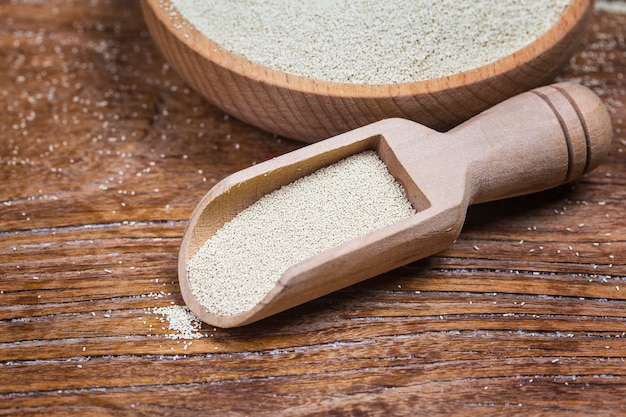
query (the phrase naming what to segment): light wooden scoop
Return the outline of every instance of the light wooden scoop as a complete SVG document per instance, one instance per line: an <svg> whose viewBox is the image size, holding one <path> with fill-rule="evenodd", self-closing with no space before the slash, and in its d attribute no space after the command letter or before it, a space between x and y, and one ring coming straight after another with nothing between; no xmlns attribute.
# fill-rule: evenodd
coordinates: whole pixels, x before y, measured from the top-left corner
<svg viewBox="0 0 626 417"><path fill-rule="evenodd" d="M387 119L308 146L228 176L209 191L197 207L190 220L181 245L179 261L179 280L183 298L190 309L205 322L218 327L234 327L250 323L443 250L458 237L469 205L540 191L571 181L596 167L607 154L612 132L610 118L601 100L587 88L576 84L560 83L523 93L493 107L447 133L437 132L414 122L398 119ZM191 291L187 275L188 262L208 238L226 222L267 193L339 160L365 150L375 150L393 175L403 186L417 214L293 265L283 273L273 289L253 308L246 312L228 316L215 315L198 303Z"/></svg>

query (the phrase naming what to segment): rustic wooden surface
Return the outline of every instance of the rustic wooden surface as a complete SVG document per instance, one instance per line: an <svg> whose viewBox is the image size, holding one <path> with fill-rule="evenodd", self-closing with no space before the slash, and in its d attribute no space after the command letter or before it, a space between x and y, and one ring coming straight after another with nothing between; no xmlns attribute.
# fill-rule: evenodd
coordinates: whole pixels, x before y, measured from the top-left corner
<svg viewBox="0 0 626 417"><path fill-rule="evenodd" d="M195 204L212 184L228 174L304 145L277 138L223 115L187 87L162 58L147 33L138 3L119 0L56 0L45 2L0 0L0 415L277 415L342 414L353 415L452 414L469 415L622 415L626 410L626 152L626 79L626 14L598 11L582 48L558 79L580 81L600 94L611 112L616 135L606 162L577 183L535 195L471 207L462 237L445 252L244 328L224 330L203 325L189 340L166 317L151 310L156 307L182 306L175 270L181 234Z"/></svg>

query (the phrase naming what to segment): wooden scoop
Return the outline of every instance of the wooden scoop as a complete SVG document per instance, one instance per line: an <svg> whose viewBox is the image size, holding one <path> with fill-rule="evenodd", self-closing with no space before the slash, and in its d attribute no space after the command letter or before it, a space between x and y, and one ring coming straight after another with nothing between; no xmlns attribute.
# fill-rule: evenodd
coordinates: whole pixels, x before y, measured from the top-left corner
<svg viewBox="0 0 626 417"><path fill-rule="evenodd" d="M247 324L441 251L458 238L469 205L540 191L571 181L596 167L607 153L612 132L610 118L600 99L587 88L576 84L560 83L523 93L497 105L447 133L437 132L414 122L398 119L387 119L308 146L228 176L212 188L195 209L183 237L179 259L179 280L183 298L190 309L205 322L220 327L233 327ZM254 307L248 311L230 316L215 315L202 306L193 296L187 276L188 262L199 249L223 224L264 195L316 170L364 150L375 150L393 175L403 186L417 214L307 259L287 269L271 291Z"/></svg>

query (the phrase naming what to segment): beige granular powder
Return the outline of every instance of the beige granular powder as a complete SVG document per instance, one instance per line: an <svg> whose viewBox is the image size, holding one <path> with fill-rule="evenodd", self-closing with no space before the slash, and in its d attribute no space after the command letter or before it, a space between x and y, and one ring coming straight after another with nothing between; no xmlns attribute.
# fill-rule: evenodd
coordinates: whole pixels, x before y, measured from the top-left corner
<svg viewBox="0 0 626 417"><path fill-rule="evenodd" d="M172 4L198 31L224 48L255 62L277 70L315 79L356 84L391 84L417 81L445 76L476 68L497 60L527 46L556 23L571 1L567 0L384 0L301 1L297 0L171 0Z"/></svg>
<svg viewBox="0 0 626 417"><path fill-rule="evenodd" d="M617 13L626 14L626 3L622 0L597 0L595 6L596 10L598 10L613 13Z"/></svg>
<svg viewBox="0 0 626 417"><path fill-rule="evenodd" d="M188 276L192 292L201 304L214 314L228 316L249 310L269 292L287 268L301 261L353 239L413 215L415 211L408 200L402 187L389 172L375 152L367 151L349 157L297 180L261 198L225 224L207 241L189 262Z"/></svg>
<svg viewBox="0 0 626 417"><path fill-rule="evenodd" d="M168 321L168 329L174 331L174 333L167 334L166 337L172 339L197 339L205 336L200 331L202 321L194 315L187 307L183 306L173 305L173 306L153 308L150 312L162 316L161 322Z"/></svg>

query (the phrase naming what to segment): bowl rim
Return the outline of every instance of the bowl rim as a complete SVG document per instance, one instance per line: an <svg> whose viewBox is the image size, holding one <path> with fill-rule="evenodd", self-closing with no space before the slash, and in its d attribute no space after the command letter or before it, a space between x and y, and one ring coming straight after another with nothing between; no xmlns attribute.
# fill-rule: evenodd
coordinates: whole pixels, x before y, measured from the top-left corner
<svg viewBox="0 0 626 417"><path fill-rule="evenodd" d="M315 79L280 71L257 63L222 47L204 35L177 11L169 0L141 0L143 4L149 7L161 24L183 44L208 61L228 71L256 82L282 89L297 91L301 93L332 97L381 98L435 94L464 87L500 77L517 69L534 60L564 39L580 22L594 5L594 0L571 0L558 21L534 41L522 48L493 62L461 72L437 78L404 83L372 84L346 83Z"/></svg>

